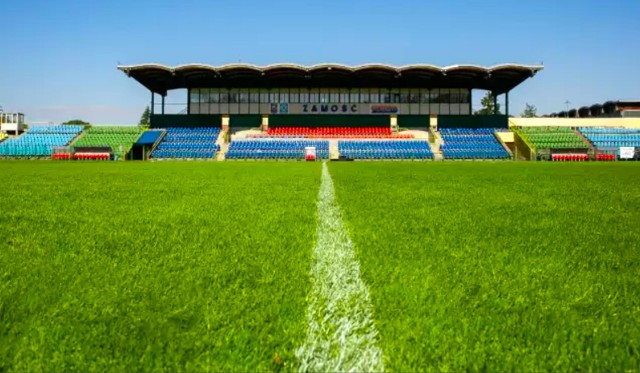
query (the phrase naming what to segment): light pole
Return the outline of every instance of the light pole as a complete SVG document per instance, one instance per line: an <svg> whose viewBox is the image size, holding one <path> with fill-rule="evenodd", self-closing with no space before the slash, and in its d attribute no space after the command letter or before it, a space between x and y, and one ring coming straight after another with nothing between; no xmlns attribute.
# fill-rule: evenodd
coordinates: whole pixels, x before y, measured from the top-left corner
<svg viewBox="0 0 640 373"><path fill-rule="evenodd" d="M569 113L568 115L569 110L568 108L570 103L572 103L568 100L567 99L564 103L566 107L566 109L565 114L568 119L569 115Z"/></svg>

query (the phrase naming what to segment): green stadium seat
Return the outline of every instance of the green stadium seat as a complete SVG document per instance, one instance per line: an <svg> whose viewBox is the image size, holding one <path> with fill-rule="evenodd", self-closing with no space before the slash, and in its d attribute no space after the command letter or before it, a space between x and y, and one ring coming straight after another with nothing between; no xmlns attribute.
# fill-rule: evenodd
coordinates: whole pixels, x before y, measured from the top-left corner
<svg viewBox="0 0 640 373"><path fill-rule="evenodd" d="M126 154L130 151L133 145L142 134L145 131L139 127L108 127L94 126L87 130L73 145L80 147L107 146L111 148L115 156L120 159L124 158Z"/></svg>

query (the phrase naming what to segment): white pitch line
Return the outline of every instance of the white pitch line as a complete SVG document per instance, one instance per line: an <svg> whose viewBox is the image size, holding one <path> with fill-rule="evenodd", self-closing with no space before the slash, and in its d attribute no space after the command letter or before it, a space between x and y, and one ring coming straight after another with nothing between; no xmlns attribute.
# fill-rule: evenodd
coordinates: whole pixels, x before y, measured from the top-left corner
<svg viewBox="0 0 640 373"><path fill-rule="evenodd" d="M297 350L296 355L300 363L299 372L384 372L382 351L377 346L378 334L373 321L373 311L367 287L360 277L360 267L351 241L344 225L339 207L335 199L333 183L326 164L323 162L322 179L318 201L318 216L317 243L314 249L311 273L312 288L307 313L308 329L304 344Z"/></svg>

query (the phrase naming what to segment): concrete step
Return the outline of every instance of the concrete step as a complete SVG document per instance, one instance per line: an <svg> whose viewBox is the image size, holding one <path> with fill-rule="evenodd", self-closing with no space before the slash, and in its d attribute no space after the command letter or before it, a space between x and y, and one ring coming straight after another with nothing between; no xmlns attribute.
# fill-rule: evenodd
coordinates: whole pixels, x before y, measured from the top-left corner
<svg viewBox="0 0 640 373"><path fill-rule="evenodd" d="M227 151L228 151L229 145L228 143L224 143L220 144L220 149L218 153L216 155L215 159L219 161L225 160Z"/></svg>
<svg viewBox="0 0 640 373"><path fill-rule="evenodd" d="M339 157L339 155L338 140L333 139L335 140L329 140L329 158L332 159L338 159Z"/></svg>

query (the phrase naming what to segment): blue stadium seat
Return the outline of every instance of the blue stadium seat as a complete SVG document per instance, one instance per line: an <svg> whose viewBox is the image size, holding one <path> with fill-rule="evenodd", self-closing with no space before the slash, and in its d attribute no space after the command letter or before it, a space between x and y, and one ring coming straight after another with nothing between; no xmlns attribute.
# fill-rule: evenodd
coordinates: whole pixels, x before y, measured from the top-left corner
<svg viewBox="0 0 640 373"><path fill-rule="evenodd" d="M329 159L329 141L323 140L298 140L276 139L248 139L246 140L235 140L231 142L226 155L226 159L305 159L305 147L316 147L316 157L319 159Z"/></svg>
<svg viewBox="0 0 640 373"><path fill-rule="evenodd" d="M166 135L154 150L150 157L157 159L190 159L197 158L201 159L214 158L216 154L220 149L219 145L215 144L220 134L220 128L213 127L191 128L175 128L171 127L166 129Z"/></svg>
<svg viewBox="0 0 640 373"><path fill-rule="evenodd" d="M431 159L434 158L427 140L361 140L355 141L339 141L338 146L340 155L350 159Z"/></svg>
<svg viewBox="0 0 640 373"><path fill-rule="evenodd" d="M599 153L613 154L617 157L619 157L619 147L640 147L640 128L619 128L597 127L580 127L579 130L583 135L586 138L595 146Z"/></svg>
<svg viewBox="0 0 640 373"><path fill-rule="evenodd" d="M509 154L495 136L496 129L492 128L441 128L440 133L444 142L441 148L445 159L509 159Z"/></svg>

